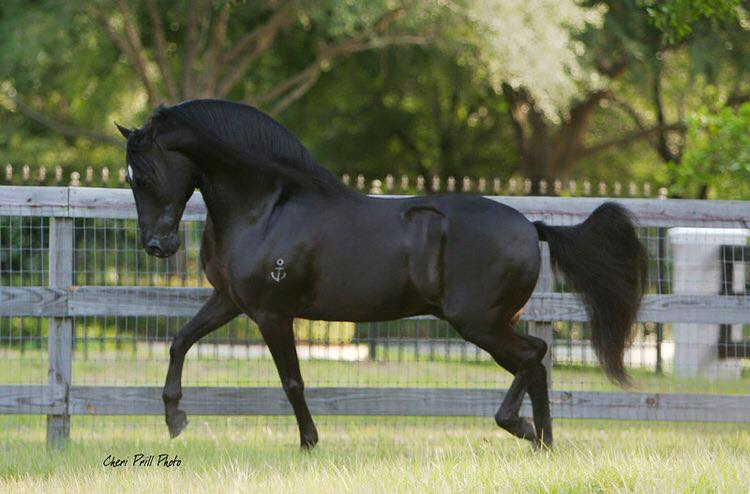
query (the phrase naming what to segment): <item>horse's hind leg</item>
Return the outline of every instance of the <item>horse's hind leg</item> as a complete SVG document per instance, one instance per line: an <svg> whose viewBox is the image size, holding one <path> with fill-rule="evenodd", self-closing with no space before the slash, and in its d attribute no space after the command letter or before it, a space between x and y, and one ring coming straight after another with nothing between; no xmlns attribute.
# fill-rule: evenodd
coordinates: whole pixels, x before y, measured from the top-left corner
<svg viewBox="0 0 750 494"><path fill-rule="evenodd" d="M533 442L537 441L536 431L531 420L525 417L518 416L526 392L527 384L524 373L516 371L513 382L509 388L501 405L495 415L495 420L498 425L513 435L520 438L529 440Z"/></svg>
<svg viewBox="0 0 750 494"><path fill-rule="evenodd" d="M192 345L204 336L225 324L235 317L240 313L239 309L228 299L215 291L212 295L198 312L177 334L174 338L170 348L170 361L162 397L165 405L165 417L171 437L177 437L187 424L187 415L177 407L182 396L181 377L185 356Z"/></svg>
<svg viewBox="0 0 750 494"><path fill-rule="evenodd" d="M547 350L547 345L542 339L515 333L509 324L503 330L492 326L476 328L466 331L456 327L464 337L489 353L496 362L515 376L513 381L495 417L496 423L505 430L518 437L532 441L537 445L544 444L549 447L552 443L552 433L546 372L541 362ZM531 399L534 419L534 426L527 419L519 416L519 412L524 396L528 390Z"/></svg>
<svg viewBox="0 0 750 494"><path fill-rule="evenodd" d="M552 437L551 420L546 370L541 362L547 350L547 344L542 340L535 337L513 333L513 342L501 352L501 358L517 360L519 355L523 355L517 368L513 382L496 414L495 419L499 426L520 437L519 432L524 433L531 429L531 425L526 418L518 417L524 394L528 392L532 402L533 420L536 433L536 437L530 439L538 445L543 443L550 448L552 444Z"/></svg>
<svg viewBox="0 0 750 494"><path fill-rule="evenodd" d="M298 424L302 448L313 448L318 441L318 434L304 397L304 385L300 370L295 344L293 330L293 319L285 317L279 317L267 315L261 316L255 315L255 319L259 326L262 335L271 353L279 374L283 389L294 411Z"/></svg>

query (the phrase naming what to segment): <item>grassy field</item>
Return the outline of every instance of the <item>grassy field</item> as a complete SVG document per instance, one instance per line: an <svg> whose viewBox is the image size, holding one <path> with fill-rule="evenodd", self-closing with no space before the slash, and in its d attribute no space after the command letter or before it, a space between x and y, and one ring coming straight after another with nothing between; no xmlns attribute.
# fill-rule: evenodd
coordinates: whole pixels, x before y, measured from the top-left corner
<svg viewBox="0 0 750 494"><path fill-rule="evenodd" d="M607 421L556 421L556 444L552 452L535 452L527 445L494 428L491 419L448 420L372 419L361 418L320 420L321 444L311 452L298 451L296 433L287 419L194 418L189 429L178 440L169 441L157 421L123 417L99 419L98 426L74 421L73 441L62 453L44 453L44 424L36 418L0 417L0 492L182 492L337 492L660 492L750 492L750 429L746 426L615 422ZM180 466L132 466L135 453L156 454L165 453L180 460ZM102 466L108 455L130 460L127 465L115 468Z"/></svg>
<svg viewBox="0 0 750 494"><path fill-rule="evenodd" d="M72 417L71 442L62 452L45 453L45 416L0 416L0 492L140 492L285 492L390 492L750 492L750 425L572 420L555 420L556 447L550 452L534 452L528 443L514 439L496 427L491 418L448 418L318 417L322 443L312 452L299 451L296 429L290 417L190 417L190 426L177 440L169 440L161 417ZM305 360L300 363L308 386L366 386L507 387L511 376L489 361L416 361L408 358L399 362ZM78 354L73 363L73 384L130 385L162 385L167 366L166 355L92 350L87 361ZM275 368L269 358L217 358L208 353L189 356L185 369L185 385L279 386ZM635 369L632 373L637 391L750 394L750 379L721 381L685 380ZM45 383L48 362L45 351L0 351L0 383ZM553 373L555 389L616 390L595 367L556 366ZM137 454L156 455L153 466L133 466L133 457ZM156 465L160 453L181 461L170 468ZM109 455L128 460L128 464L116 468L102 464Z"/></svg>

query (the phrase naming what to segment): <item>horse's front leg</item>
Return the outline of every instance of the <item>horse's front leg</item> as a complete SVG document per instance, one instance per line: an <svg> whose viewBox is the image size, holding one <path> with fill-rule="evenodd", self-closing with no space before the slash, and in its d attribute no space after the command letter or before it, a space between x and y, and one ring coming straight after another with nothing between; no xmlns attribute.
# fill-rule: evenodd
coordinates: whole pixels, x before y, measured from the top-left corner
<svg viewBox="0 0 750 494"><path fill-rule="evenodd" d="M294 411L300 432L301 447L306 449L314 447L318 441L318 433L304 398L304 385L300 370L295 344L293 330L293 318L265 315L256 317L261 333L271 353L281 380L282 387Z"/></svg>
<svg viewBox="0 0 750 494"><path fill-rule="evenodd" d="M165 386L162 395L165 406L165 416L169 431L172 438L177 437L187 424L187 415L177 407L182 396L181 378L185 355L194 343L204 336L225 324L237 316L240 312L231 300L215 291L199 311L175 336L170 347L170 359Z"/></svg>

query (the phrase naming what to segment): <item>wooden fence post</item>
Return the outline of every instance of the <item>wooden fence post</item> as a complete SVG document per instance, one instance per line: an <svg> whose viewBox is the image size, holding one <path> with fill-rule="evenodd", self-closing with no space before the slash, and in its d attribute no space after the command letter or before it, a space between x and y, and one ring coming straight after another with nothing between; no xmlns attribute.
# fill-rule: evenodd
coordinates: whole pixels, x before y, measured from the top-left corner
<svg viewBox="0 0 750 494"><path fill-rule="evenodd" d="M59 384L65 386L65 408L62 415L47 415L47 448L60 448L70 435L70 417L68 411L68 399L71 380L71 364L73 319L69 317L50 317L48 324L48 383L53 384ZM67 288L73 284L73 270L74 226L72 218L51 217L49 223L49 286L56 288Z"/></svg>

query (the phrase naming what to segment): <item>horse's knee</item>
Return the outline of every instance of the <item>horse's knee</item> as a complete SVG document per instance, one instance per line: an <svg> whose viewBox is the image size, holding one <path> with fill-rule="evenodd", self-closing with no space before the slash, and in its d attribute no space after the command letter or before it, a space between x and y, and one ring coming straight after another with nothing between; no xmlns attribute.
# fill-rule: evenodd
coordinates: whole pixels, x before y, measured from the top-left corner
<svg viewBox="0 0 750 494"><path fill-rule="evenodd" d="M284 391L287 396L292 396L301 395L304 390L304 384L302 380L298 380L291 378L282 381L282 387Z"/></svg>

